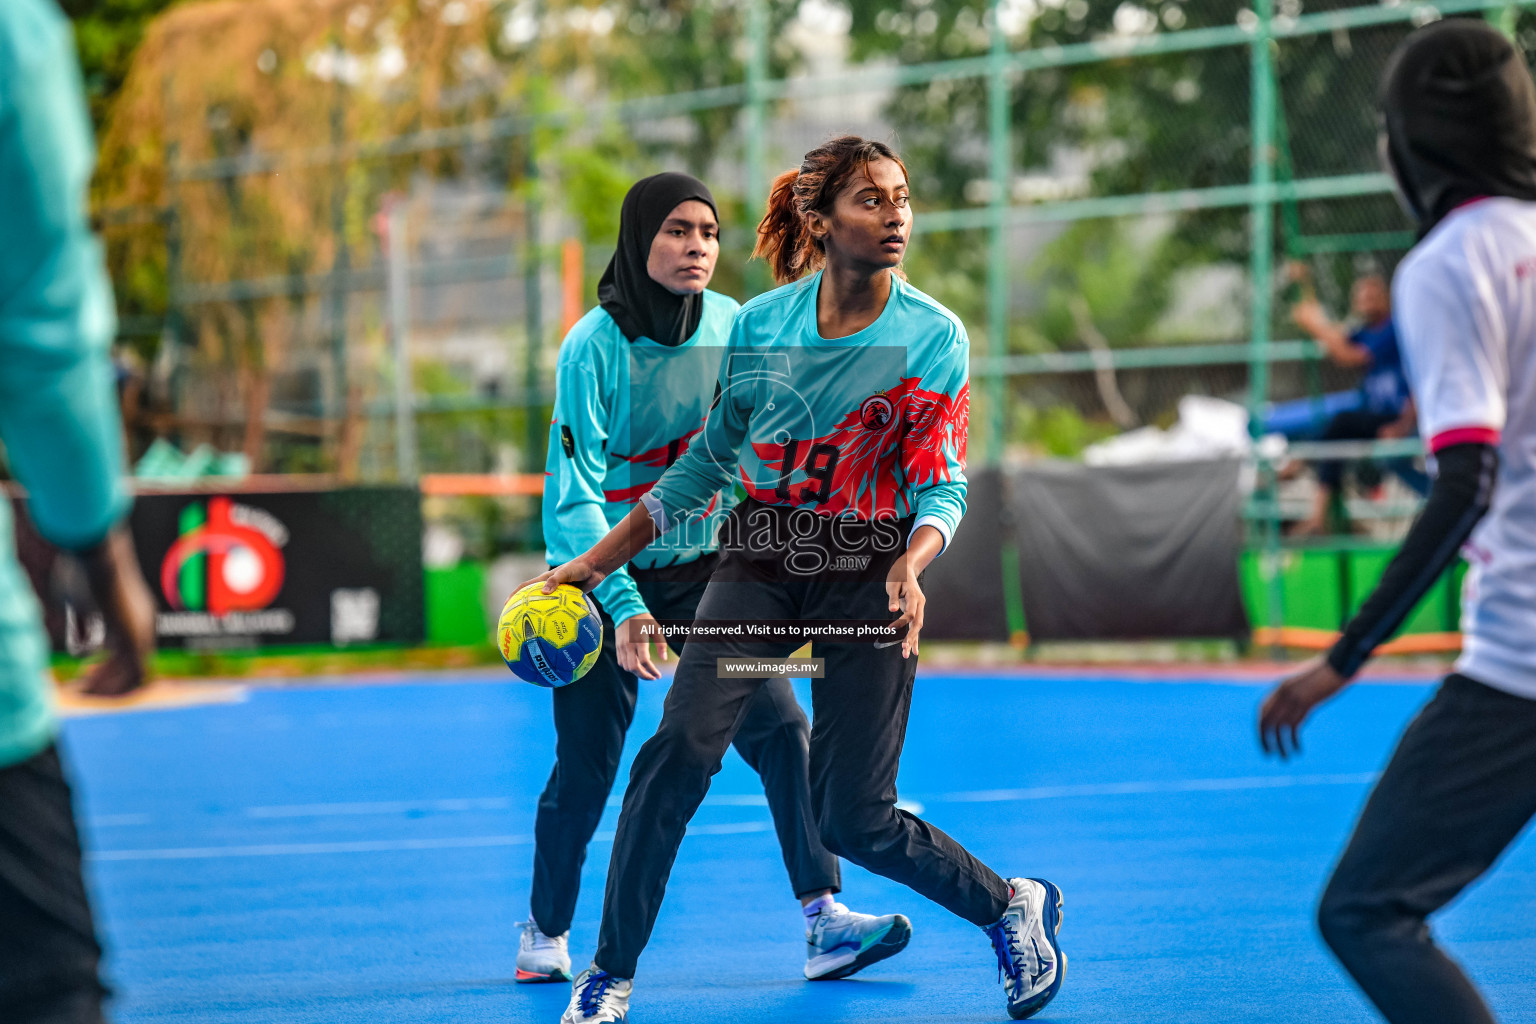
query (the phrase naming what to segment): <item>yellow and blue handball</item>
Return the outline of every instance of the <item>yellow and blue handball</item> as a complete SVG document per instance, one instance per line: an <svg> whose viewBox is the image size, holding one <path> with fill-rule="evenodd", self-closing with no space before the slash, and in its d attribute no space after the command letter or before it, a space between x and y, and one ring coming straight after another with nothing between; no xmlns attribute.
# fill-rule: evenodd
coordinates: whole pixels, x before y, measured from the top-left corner
<svg viewBox="0 0 1536 1024"><path fill-rule="evenodd" d="M588 672L599 656L602 642L602 624L599 615L579 588L562 584L549 594L542 593L542 583L533 583L513 593L504 606L497 625L497 640L501 655L512 672L523 680L541 686L554 688L570 684Z"/></svg>

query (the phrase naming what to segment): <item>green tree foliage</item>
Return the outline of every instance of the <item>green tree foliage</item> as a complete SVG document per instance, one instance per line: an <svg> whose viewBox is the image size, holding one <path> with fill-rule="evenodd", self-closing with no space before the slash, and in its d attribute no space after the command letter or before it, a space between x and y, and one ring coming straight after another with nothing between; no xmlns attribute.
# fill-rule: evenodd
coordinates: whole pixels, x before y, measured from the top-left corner
<svg viewBox="0 0 1536 1024"><path fill-rule="evenodd" d="M127 76L133 56L151 19L168 7L174 0L60 0L61 6L74 23L77 46L93 120L99 132L110 110L111 103Z"/></svg>
<svg viewBox="0 0 1536 1024"><path fill-rule="evenodd" d="M750 224L764 197L742 195L743 111L734 105L626 121L587 116L599 102L739 85L745 78L744 0L184 0L143 26L168 0L64 0L76 22L93 94L107 119L97 201L104 206L163 210L174 191L179 218L173 240L160 219L109 237L109 251L126 312L164 311L168 251L179 246L183 279L213 280L326 271L350 247L366 263L376 242L369 223L383 196L422 175L493 177L566 213L595 255L612 245L622 193L635 178L670 166L690 170L714 185L727 229L717 288L742 297ZM1150 57L1112 59L1015 76L1010 82L1010 205L1051 199L1204 188L1246 182L1249 172L1249 48L1243 45ZM1181 272L1217 263L1247 265L1247 210L1234 208L1075 225L1010 237L1013 322L1004 349L1082 348L1081 302L1095 331L1112 346L1153 344ZM1281 41L1275 48L1285 134L1276 156L1281 177L1355 173L1374 170L1374 87L1384 60L1406 27L1388 26ZM790 75L800 67L789 24L839 7L847 18L850 61L902 64L983 56L989 50L989 5L975 0L767 0L769 74ZM924 211L975 208L990 202L986 80L966 77L898 88L883 113L908 164L920 225ZM1241 0L1002 0L1000 20L1012 50L1230 25L1252 15ZM355 161L339 166L325 161L237 179L168 182L167 164L297 151L538 112L572 115L526 139ZM907 267L913 282L956 309L980 336L989 249L985 230L919 234ZM300 329L298 312L269 302L204 306L187 332L221 352L252 353ZM1277 246L1294 248L1297 237L1405 228L1389 197L1307 203L1282 211ZM1323 262L1338 295L1358 262L1352 254ZM1305 0L1305 14L1357 5L1360 0ZM1279 16L1302 13L1302 0L1275 0ZM142 33L146 39L125 79L128 55Z"/></svg>
<svg viewBox="0 0 1536 1024"><path fill-rule="evenodd" d="M1138 240L1116 220L1097 220L1077 223L1046 245L1033 262L1031 275L1039 289L1039 307L1026 328L1040 333L1045 344L1033 347L1059 350L1084 347L1084 328L1074 307L1080 300L1091 313L1094 328L1106 338L1133 342L1146 338L1167 304L1173 267L1188 264L1175 255L1176 240L1156 232Z"/></svg>
<svg viewBox="0 0 1536 1024"><path fill-rule="evenodd" d="M1250 157L1249 47L1236 46L1076 65L1019 75L1011 83L1011 168L1028 181L1055 180L1066 192L1009 195L1008 202L1205 188L1247 181ZM1276 47L1282 124L1279 171L1284 178L1375 171L1375 87L1386 58L1408 27L1393 25L1286 40ZM1168 244L1140 250L1157 266L1124 281L1139 310L1129 316L1121 288L1102 289L1078 272L1113 239L1137 234L1134 227L1077 226L1028 261L1032 276L1057 289L1072 287L1086 294L1111 344L1143 344L1168 298L1167 273L1213 261L1247 262L1247 211L1230 209L1183 212L1173 217ZM989 201L986 82L971 79L902 88L889 106L919 199L938 208L976 206ZM1252 13L1235 0L1151 0L1093 3L1082 0L1023 0L1001 4L1010 49L1051 47L1101 39L1241 24ZM980 5L959 0L850 0L855 56L913 62L982 55L988 51L988 24ZM1310 203L1287 211L1278 232L1281 245L1293 246L1296 236L1400 230L1408 226L1388 197ZM925 239L918 258L983 274L986 250L975 235ZM1059 307L1048 300L1034 334L1064 341ZM1306 14L1358 5L1354 0L1306 0ZM1297 0L1276 3L1279 16L1302 13ZM1356 261L1350 257L1339 268L1350 273Z"/></svg>

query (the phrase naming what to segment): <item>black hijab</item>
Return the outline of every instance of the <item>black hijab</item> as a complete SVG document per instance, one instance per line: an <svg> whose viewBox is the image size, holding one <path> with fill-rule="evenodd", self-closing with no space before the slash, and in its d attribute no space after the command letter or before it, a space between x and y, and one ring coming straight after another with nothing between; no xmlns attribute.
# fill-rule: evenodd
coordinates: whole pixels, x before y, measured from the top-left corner
<svg viewBox="0 0 1536 1024"><path fill-rule="evenodd" d="M673 293L648 276L647 265L652 242L671 211L682 202L696 199L709 205L718 220L718 209L709 188L691 175L667 171L641 180L630 188L622 204L618 246L598 285L598 300L631 342L643 336L666 345L676 346L690 339L700 323L703 306L703 294L679 296Z"/></svg>
<svg viewBox="0 0 1536 1024"><path fill-rule="evenodd" d="M1409 35L1392 56L1384 73L1381 94L1386 133L1386 155L1406 202L1425 234L1457 206L1480 196L1503 196L1536 201L1536 89L1519 51L1496 29L1483 20L1455 18L1441 21Z"/></svg>

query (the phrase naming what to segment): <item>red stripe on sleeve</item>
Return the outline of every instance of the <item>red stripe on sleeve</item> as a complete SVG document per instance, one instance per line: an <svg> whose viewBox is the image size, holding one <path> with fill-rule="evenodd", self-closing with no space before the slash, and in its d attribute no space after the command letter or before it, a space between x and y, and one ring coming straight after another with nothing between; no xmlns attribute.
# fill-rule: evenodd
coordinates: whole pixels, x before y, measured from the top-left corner
<svg viewBox="0 0 1536 1024"><path fill-rule="evenodd" d="M1429 443L1430 451L1437 453L1448 446L1471 443L1497 445L1500 439L1500 431L1490 427L1469 426L1450 429L1433 436Z"/></svg>

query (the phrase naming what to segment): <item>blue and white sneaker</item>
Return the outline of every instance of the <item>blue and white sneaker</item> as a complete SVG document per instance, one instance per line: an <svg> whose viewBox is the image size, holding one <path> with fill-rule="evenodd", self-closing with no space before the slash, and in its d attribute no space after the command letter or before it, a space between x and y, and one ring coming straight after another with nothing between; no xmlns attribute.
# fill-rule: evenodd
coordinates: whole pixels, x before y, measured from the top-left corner
<svg viewBox="0 0 1536 1024"><path fill-rule="evenodd" d="M809 927L806 934L807 958L804 973L807 980L833 980L845 978L870 965L899 953L907 945L912 933L910 922L903 914L875 916L851 911L840 903L834 902L808 921Z"/></svg>
<svg viewBox="0 0 1536 1024"><path fill-rule="evenodd" d="M628 1005L633 985L632 979L622 979L601 970L594 965L578 975L573 985L571 1000L561 1019L561 1024L622 1024L627 1018Z"/></svg>
<svg viewBox="0 0 1536 1024"><path fill-rule="evenodd" d="M571 981L571 966L568 951L568 932L558 936L548 936L543 934L536 923L531 920L523 923L516 963L515 980L520 983L561 982Z"/></svg>
<svg viewBox="0 0 1536 1024"><path fill-rule="evenodd" d="M985 930L991 940L998 959L999 977L1004 985L1009 1016L1016 1020L1026 1019L1043 1009L1059 992L1068 964L1057 940L1062 918L1063 896L1055 884L1039 879L1014 878L1007 880L1014 892L1003 917Z"/></svg>

